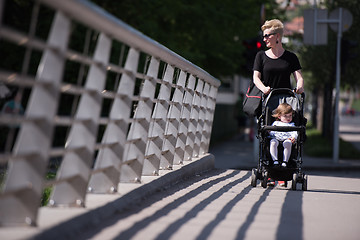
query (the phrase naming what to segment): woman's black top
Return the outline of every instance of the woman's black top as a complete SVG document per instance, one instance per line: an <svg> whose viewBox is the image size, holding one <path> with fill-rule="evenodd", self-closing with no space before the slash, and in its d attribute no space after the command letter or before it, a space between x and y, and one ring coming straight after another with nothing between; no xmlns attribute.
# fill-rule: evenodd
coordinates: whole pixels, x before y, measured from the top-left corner
<svg viewBox="0 0 360 240"><path fill-rule="evenodd" d="M296 55L289 51L285 50L283 54L277 59L273 59L267 56L264 51L259 51L255 58L253 70L258 70L261 74L261 79L265 86L268 86L272 88L291 88L290 75L294 72L301 69L300 63Z"/></svg>

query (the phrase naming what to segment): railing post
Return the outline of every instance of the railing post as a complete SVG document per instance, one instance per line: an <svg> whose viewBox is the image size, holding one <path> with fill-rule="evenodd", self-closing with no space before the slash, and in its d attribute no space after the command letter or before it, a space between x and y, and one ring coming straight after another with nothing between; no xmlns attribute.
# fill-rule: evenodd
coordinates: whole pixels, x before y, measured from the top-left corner
<svg viewBox="0 0 360 240"><path fill-rule="evenodd" d="M157 98L158 100L155 105L152 117L150 124L148 139L146 150L144 165L142 175L157 175L160 167L160 161L162 152L162 148L164 140L164 135L166 124L166 118L168 113L170 96L171 94L171 85L174 73L174 69L172 66L168 65L166 69L163 81L161 84L158 97Z"/></svg>
<svg viewBox="0 0 360 240"><path fill-rule="evenodd" d="M184 98L182 104L182 109L181 113L179 130L179 134L176 145L176 153L177 157L179 157L181 164L184 160L188 161L191 160L191 155L186 152L187 151L185 150L190 151L191 146L189 146L189 142L187 142L189 128L190 122L190 114L191 112L194 93L195 84L196 78L192 75L190 75L188 79L187 84L185 89L185 93Z"/></svg>
<svg viewBox="0 0 360 240"><path fill-rule="evenodd" d="M197 103L198 99L198 94L195 90L195 77L191 78L194 79L193 84L189 82L192 85L188 85L189 88L188 99L186 104L189 104L190 108L190 111L188 121L186 144L185 145L184 160L188 160L189 161L192 159L193 155L194 144L196 128L197 124L198 116L198 111L197 107L200 103ZM199 78L196 85L196 87L197 91L199 87L199 89L203 86Z"/></svg>
<svg viewBox="0 0 360 240"><path fill-rule="evenodd" d="M209 95L207 99L205 121L203 134L201 142L203 143L203 147L202 148L204 152L208 152L210 141L213 120L215 109L216 103L216 99L218 88L214 86L210 87Z"/></svg>
<svg viewBox="0 0 360 240"><path fill-rule="evenodd" d="M46 44L50 47L45 50L40 62L35 80L41 84L35 84L32 90L25 114L25 116L29 121L24 122L21 127L16 141L12 156L9 161L9 168L3 194L0 199L0 225L10 226L11 225L36 225L37 215L41 200L44 180L52 139L53 127L53 119L56 114L59 94L58 89L60 83L62 79L64 64L64 57L61 53L67 48L68 39L70 30L70 23L69 19L59 12L57 12Z"/></svg>
<svg viewBox="0 0 360 240"><path fill-rule="evenodd" d="M153 57L152 56L150 63L147 74L148 78L146 78L140 92L140 99L136 108L130 128L127 140L128 141L125 146L124 159L124 163L121 170L120 181L123 182L141 182L141 175L143 167L146 145L148 138L148 134L151 117L152 113L153 105L153 99L155 94L156 86L156 79L158 74L159 64L159 60Z"/></svg>
<svg viewBox="0 0 360 240"><path fill-rule="evenodd" d="M193 102L193 106L191 114L191 127L188 129L191 130L192 135L190 136L192 137L191 141L191 145L190 145L192 150L191 153L191 157L198 157L199 155L200 141L198 134L199 135L198 127L199 125L199 118L201 103L202 96L203 92L204 84L203 80L199 79L196 88Z"/></svg>
<svg viewBox="0 0 360 240"><path fill-rule="evenodd" d="M85 88L85 92L81 97L79 105L76 113L75 120L71 128L65 148L69 150L65 153L63 161L57 175L57 180L62 182L55 185L49 204L53 206L55 205L78 206L84 206L86 192L90 175L90 168L93 162L96 139L102 103L102 99L100 92L105 87L106 73L106 68L109 58L111 46L111 40L103 34L100 34L96 47L94 58L96 62L91 65L86 81Z"/></svg>
<svg viewBox="0 0 360 240"><path fill-rule="evenodd" d="M162 153L162 157L160 163L160 168L165 169L172 169L173 165L182 163L182 157L176 154L176 144L178 139L179 133L180 120L182 107L182 103L184 95L184 91L186 80L186 74L184 71L180 71L179 77L178 77L176 85L170 107L169 106L169 111L167 119L167 123L165 133L165 137L163 145Z"/></svg>
<svg viewBox="0 0 360 240"><path fill-rule="evenodd" d="M204 86L203 93L201 99L200 109L199 116L199 122L197 128L195 144L199 147L198 154L201 155L205 154L206 152L204 144L205 144L205 140L204 135L208 134L207 133L206 124L205 126L207 108L207 104L210 87L209 83L205 83Z"/></svg>
<svg viewBox="0 0 360 240"><path fill-rule="evenodd" d="M90 180L89 187L90 192L101 193L112 192L117 191L117 187L120 180L120 172L128 128L132 105L132 100L135 84L135 74L137 70L139 58L139 52L131 48L126 59L125 68L126 72L121 77L116 96L110 111L110 120L103 137L102 143L107 144L111 144L100 150L96 160L94 170L103 169L107 169L93 174Z"/></svg>

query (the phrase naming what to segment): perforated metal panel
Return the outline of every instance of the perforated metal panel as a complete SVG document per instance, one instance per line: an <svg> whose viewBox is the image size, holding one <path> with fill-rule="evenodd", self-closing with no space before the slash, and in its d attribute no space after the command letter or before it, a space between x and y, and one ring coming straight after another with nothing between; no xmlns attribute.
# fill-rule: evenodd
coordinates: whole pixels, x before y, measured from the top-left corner
<svg viewBox="0 0 360 240"><path fill-rule="evenodd" d="M36 225L38 211L45 186L51 193L48 206L85 207L87 193L115 193L120 183L140 182L143 175L157 175L160 169L171 170L174 166L207 153L209 144L217 90L219 81L200 68L105 12L87 0L29 1L31 20L27 33L16 26L1 22L0 37L24 53L23 58L17 60L22 67L15 69L0 69L0 94L6 94L16 87L20 101L14 98L15 104L23 104L24 115L21 110L13 114L1 112L0 117L0 127L8 132L5 148L1 148L0 163L0 226ZM52 19L48 35L39 37L36 29ZM0 1L0 15L4 10L4 1ZM57 177L46 181L45 175ZM40 13L45 10L48 15Z"/></svg>

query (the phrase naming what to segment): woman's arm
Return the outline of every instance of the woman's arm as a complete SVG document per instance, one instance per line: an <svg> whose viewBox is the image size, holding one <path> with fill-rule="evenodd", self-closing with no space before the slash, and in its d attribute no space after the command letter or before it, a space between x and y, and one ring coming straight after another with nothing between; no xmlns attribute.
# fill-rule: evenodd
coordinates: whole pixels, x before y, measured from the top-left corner
<svg viewBox="0 0 360 240"><path fill-rule="evenodd" d="M259 71L255 70L254 69L253 77L253 81L257 88L263 92L265 94L269 94L270 90L270 87L266 87L261 80L261 73Z"/></svg>
<svg viewBox="0 0 360 240"><path fill-rule="evenodd" d="M294 72L293 75L296 81L297 85L296 89L296 93L300 94L304 92L304 81L302 75L301 70L298 70Z"/></svg>

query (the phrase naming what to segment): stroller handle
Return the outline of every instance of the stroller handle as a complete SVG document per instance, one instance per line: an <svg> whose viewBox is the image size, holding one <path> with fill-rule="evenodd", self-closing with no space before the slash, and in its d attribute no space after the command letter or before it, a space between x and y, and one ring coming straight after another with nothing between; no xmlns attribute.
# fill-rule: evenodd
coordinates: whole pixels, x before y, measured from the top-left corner
<svg viewBox="0 0 360 240"><path fill-rule="evenodd" d="M305 102L305 92L300 93L302 94L297 94L296 91L296 89L282 88L271 88L271 89L270 93L266 95L263 93L261 94L262 98L262 102L263 102L273 94L277 92L285 92L294 94L294 98L296 95L300 95L300 100L302 104L301 105L301 111L303 111L303 107L304 107L303 103Z"/></svg>
<svg viewBox="0 0 360 240"><path fill-rule="evenodd" d="M300 95L302 99L305 99L305 92L303 92L300 94L296 93L296 88L292 89L284 88L271 88L269 94L267 94L262 93L263 98L265 98L269 96L270 95L271 95L272 92L283 91L289 91L294 93L295 94Z"/></svg>
<svg viewBox="0 0 360 240"><path fill-rule="evenodd" d="M272 131L287 132L292 131L305 132L305 127L303 126L262 126L260 129L260 131Z"/></svg>

